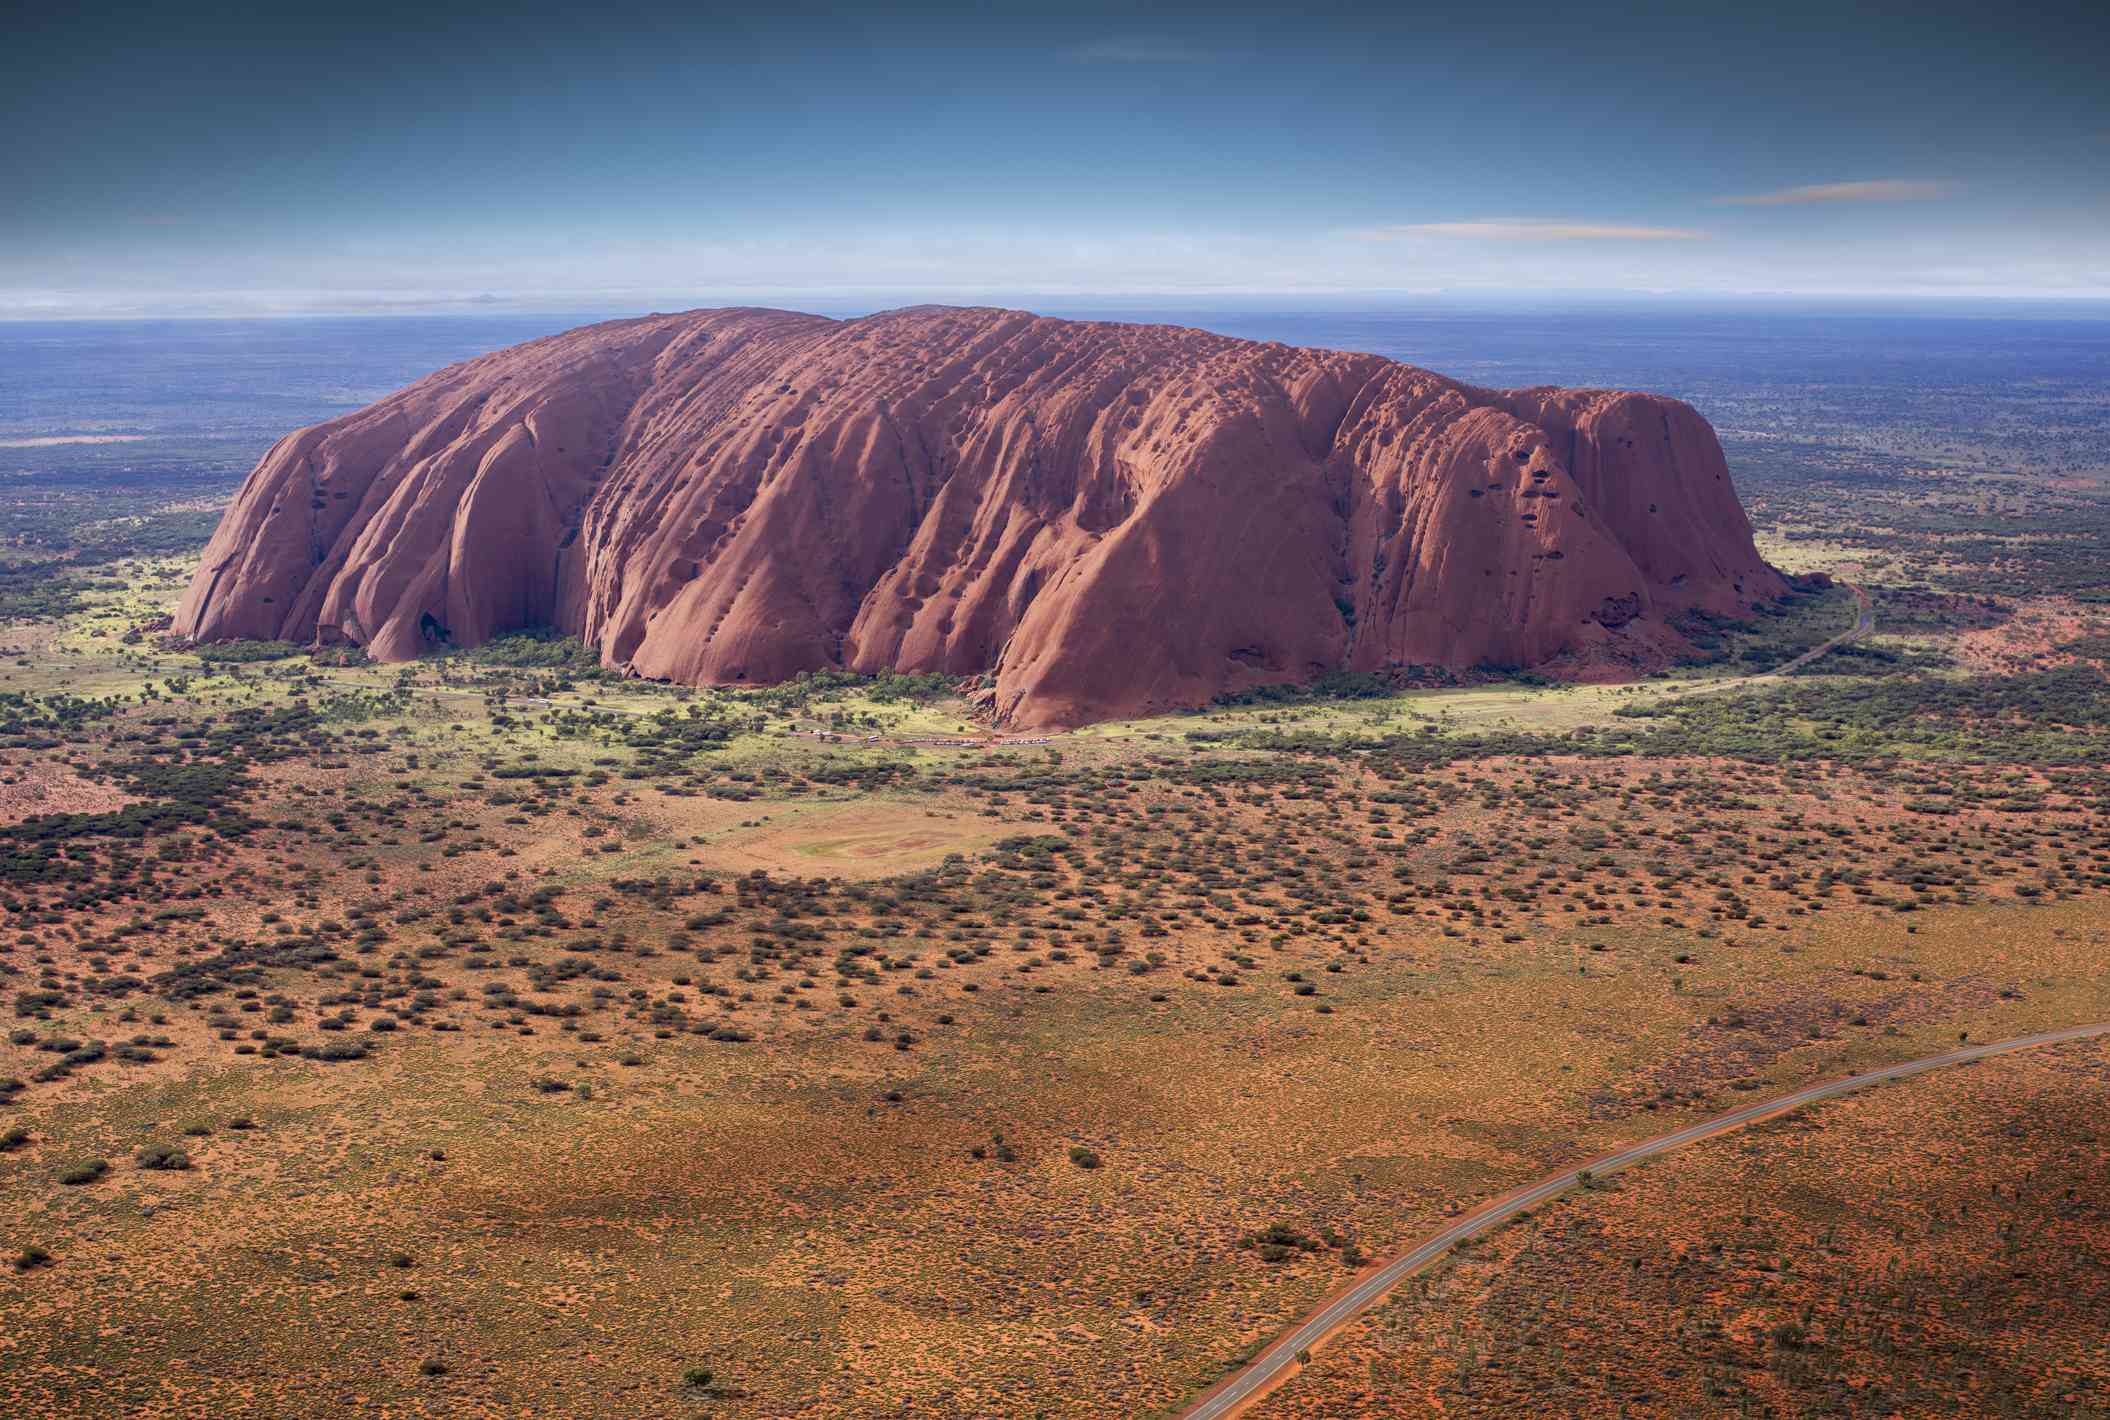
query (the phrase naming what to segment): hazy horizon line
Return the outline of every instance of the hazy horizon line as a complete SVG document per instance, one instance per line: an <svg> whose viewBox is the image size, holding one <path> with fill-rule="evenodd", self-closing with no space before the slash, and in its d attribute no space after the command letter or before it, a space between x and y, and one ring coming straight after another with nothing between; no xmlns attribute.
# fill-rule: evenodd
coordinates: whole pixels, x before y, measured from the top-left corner
<svg viewBox="0 0 2110 1420"><path fill-rule="evenodd" d="M63 302L9 304L0 292L0 324L276 319L591 316L604 319L731 306L858 308L860 314L921 305L1030 309L1039 304L1188 307L1214 302L1307 308L1369 305L1390 308L1417 306L1457 309L1559 309L1567 307L1731 307L1739 309L1878 309L1891 312L2030 309L2094 318L2110 317L2110 293L1982 291L1964 292L1839 291L1835 292L1605 288L1417 288L1315 289L1250 288L1091 290L997 290L875 286L862 288L729 288L718 291L576 291L505 297L480 295L292 301L182 300L93 303Z"/></svg>

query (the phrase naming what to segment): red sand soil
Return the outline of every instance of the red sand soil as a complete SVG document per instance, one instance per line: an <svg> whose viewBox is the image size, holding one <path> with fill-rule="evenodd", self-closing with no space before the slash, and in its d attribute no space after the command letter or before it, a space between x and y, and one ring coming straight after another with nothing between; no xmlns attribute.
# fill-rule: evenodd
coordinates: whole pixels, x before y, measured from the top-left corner
<svg viewBox="0 0 2110 1420"><path fill-rule="evenodd" d="M0 824L9 824L44 814L115 812L136 801L135 797L115 787L84 779L61 763L28 761L0 768Z"/></svg>

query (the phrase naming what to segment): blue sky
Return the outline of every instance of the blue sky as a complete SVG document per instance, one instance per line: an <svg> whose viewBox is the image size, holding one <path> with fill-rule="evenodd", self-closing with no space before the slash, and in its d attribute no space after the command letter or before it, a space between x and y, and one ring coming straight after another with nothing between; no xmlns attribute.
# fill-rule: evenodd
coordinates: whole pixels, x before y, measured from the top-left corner
<svg viewBox="0 0 2110 1420"><path fill-rule="evenodd" d="M0 316L287 310L645 307L731 299L1007 299L1031 293L1285 294L1654 292L1927 297L2110 297L2110 6L1772 5L1270 6L548 6L525 0L507 7L103 5L14 30L0 72Z"/></svg>

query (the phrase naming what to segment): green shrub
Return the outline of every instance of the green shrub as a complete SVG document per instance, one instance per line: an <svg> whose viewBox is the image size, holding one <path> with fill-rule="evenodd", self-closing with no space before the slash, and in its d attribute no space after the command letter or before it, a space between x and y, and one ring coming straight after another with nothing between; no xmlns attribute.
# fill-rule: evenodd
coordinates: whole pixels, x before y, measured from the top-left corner
<svg viewBox="0 0 2110 1420"><path fill-rule="evenodd" d="M197 646L193 652L207 664L237 664L282 660L301 654L302 648L287 641L234 640Z"/></svg>

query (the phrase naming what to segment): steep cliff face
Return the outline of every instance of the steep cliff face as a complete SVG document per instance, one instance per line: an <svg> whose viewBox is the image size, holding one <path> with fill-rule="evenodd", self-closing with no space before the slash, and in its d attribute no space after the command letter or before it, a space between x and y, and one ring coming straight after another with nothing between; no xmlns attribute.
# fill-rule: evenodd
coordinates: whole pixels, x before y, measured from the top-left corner
<svg viewBox="0 0 2110 1420"><path fill-rule="evenodd" d="M390 661L543 623L582 635L612 668L693 683L767 683L820 667L986 673L999 718L1018 725L1069 724L1198 704L1230 688L1396 665L1540 665L1591 676L1654 665L1680 643L1663 618L1687 607L1731 615L1785 588L1758 555L1710 426L1685 404L1642 394L1568 390L1484 391L1376 357L1247 342L1174 328L1064 322L996 309L916 308L847 321L765 310L704 311L591 326L448 368L360 412L287 436L261 461L218 528L175 621L183 635L354 642Z"/></svg>

